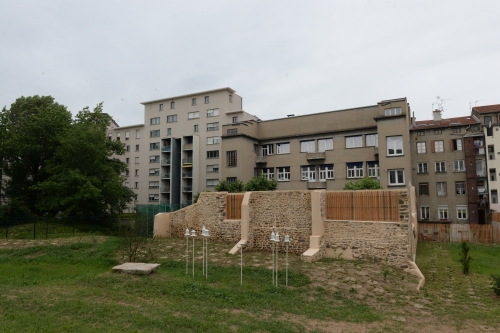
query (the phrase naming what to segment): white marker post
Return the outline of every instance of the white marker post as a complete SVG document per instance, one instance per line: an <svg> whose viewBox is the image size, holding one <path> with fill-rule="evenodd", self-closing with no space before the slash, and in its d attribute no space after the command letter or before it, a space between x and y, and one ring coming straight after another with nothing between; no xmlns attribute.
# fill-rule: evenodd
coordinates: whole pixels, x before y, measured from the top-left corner
<svg viewBox="0 0 500 333"><path fill-rule="evenodd" d="M186 276L188 273L188 268L189 252L188 247L190 232L189 234L189 229L186 229L184 236L186 237Z"/></svg>
<svg viewBox="0 0 500 333"><path fill-rule="evenodd" d="M275 263L274 258L274 248L275 234L273 230L271 234L271 240L270 238L271 244L272 262L272 285L274 286L275 283L274 280L275 273L274 272Z"/></svg>
<svg viewBox="0 0 500 333"><path fill-rule="evenodd" d="M193 278L194 280L194 263L195 247L195 242L196 232L195 230L191 230L191 236L193 240L193 249L192 247L193 257L192 268Z"/></svg>
<svg viewBox="0 0 500 333"><path fill-rule="evenodd" d="M286 245L286 288L288 285L288 247L290 240L290 239L289 235L286 235L284 241L284 242Z"/></svg>
<svg viewBox="0 0 500 333"><path fill-rule="evenodd" d="M275 245L276 251L276 258L275 256L276 262L276 287L278 287L278 274L279 270L278 263L279 263L278 258L278 252L279 248L278 247L280 239L279 236L278 232L277 231L275 235L276 247Z"/></svg>

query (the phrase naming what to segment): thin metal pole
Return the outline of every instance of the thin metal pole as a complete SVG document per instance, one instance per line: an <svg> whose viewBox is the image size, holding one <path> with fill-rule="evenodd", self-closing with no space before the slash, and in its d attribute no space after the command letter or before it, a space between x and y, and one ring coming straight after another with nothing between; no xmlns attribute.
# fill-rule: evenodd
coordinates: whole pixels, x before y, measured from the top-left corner
<svg viewBox="0 0 500 333"><path fill-rule="evenodd" d="M242 287L242 269L243 265L242 260L243 256L242 258L242 245L240 245L240 284Z"/></svg>
<svg viewBox="0 0 500 333"><path fill-rule="evenodd" d="M193 250L192 248L193 255L192 270L193 276L193 280L194 278L194 251L195 253L194 248L194 246L195 240L193 236Z"/></svg>
<svg viewBox="0 0 500 333"><path fill-rule="evenodd" d="M189 239L187 236L186 238L186 276L188 273L188 262L189 256L188 251L189 253L188 248Z"/></svg>
<svg viewBox="0 0 500 333"><path fill-rule="evenodd" d="M207 237L206 244L206 277L208 280L208 239Z"/></svg>
<svg viewBox="0 0 500 333"><path fill-rule="evenodd" d="M276 258L275 256L276 262L276 287L278 287L278 262L279 264L278 257L278 242L276 245Z"/></svg>
<svg viewBox="0 0 500 333"><path fill-rule="evenodd" d="M272 261L272 281L273 287L275 283L274 280L275 275L274 270L275 266L274 255L274 242L271 243Z"/></svg>
<svg viewBox="0 0 500 333"><path fill-rule="evenodd" d="M202 275L205 275L205 237L203 237L202 240Z"/></svg>
<svg viewBox="0 0 500 333"><path fill-rule="evenodd" d="M288 286L288 243L286 246L286 286Z"/></svg>

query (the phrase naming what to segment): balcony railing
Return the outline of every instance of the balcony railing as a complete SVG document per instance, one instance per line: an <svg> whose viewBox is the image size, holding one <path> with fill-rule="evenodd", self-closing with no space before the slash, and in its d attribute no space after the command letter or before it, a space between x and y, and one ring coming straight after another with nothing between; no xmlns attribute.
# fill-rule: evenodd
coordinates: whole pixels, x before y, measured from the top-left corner
<svg viewBox="0 0 500 333"><path fill-rule="evenodd" d="M149 176L159 176L159 172L153 172L155 173L150 173Z"/></svg>
<svg viewBox="0 0 500 333"><path fill-rule="evenodd" d="M162 199L161 204L168 205L170 204L170 201L168 200L163 200Z"/></svg>
<svg viewBox="0 0 500 333"><path fill-rule="evenodd" d="M164 152L171 152L171 147L169 146L165 146L163 147L162 147L161 151Z"/></svg>
<svg viewBox="0 0 500 333"><path fill-rule="evenodd" d="M183 149L186 150L192 150L193 148L193 144L184 144Z"/></svg>
<svg viewBox="0 0 500 333"><path fill-rule="evenodd" d="M170 178L170 174L168 173L164 173L166 174L162 174L161 177L163 179L169 179Z"/></svg>
<svg viewBox="0 0 500 333"><path fill-rule="evenodd" d="M191 157L185 157L187 158L183 158L183 164L192 164L193 162L193 158Z"/></svg>
<svg viewBox="0 0 500 333"><path fill-rule="evenodd" d="M149 185L149 189L158 189L159 187L159 185Z"/></svg>
<svg viewBox="0 0 500 333"><path fill-rule="evenodd" d="M160 190L161 193L166 193L170 192L170 186L162 186Z"/></svg>
<svg viewBox="0 0 500 333"><path fill-rule="evenodd" d="M171 163L170 159L164 159L161 161L161 165L170 165Z"/></svg>
<svg viewBox="0 0 500 333"><path fill-rule="evenodd" d="M183 188L183 192L192 192L192 186L184 186Z"/></svg>
<svg viewBox="0 0 500 333"><path fill-rule="evenodd" d="M159 198L154 198L150 197L148 201L151 202L158 202L159 200Z"/></svg>
<svg viewBox="0 0 500 333"><path fill-rule="evenodd" d="M256 163L266 163L266 161L265 156L258 156L256 159Z"/></svg>
<svg viewBox="0 0 500 333"><path fill-rule="evenodd" d="M475 154L478 155L485 155L485 147L479 146L475 146L474 149Z"/></svg>
<svg viewBox="0 0 500 333"><path fill-rule="evenodd" d="M193 176L193 172L191 171L189 172L183 172L182 175L183 178L192 178Z"/></svg>
<svg viewBox="0 0 500 333"><path fill-rule="evenodd" d="M326 158L325 152L318 152L316 153L307 153L306 156L307 160L322 160Z"/></svg>

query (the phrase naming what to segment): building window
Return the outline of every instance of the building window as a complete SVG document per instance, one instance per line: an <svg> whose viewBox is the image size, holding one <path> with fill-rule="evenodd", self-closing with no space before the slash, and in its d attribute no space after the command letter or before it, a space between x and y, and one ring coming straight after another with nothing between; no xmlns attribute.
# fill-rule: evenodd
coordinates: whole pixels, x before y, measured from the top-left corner
<svg viewBox="0 0 500 333"><path fill-rule="evenodd" d="M420 219L423 220L429 220L430 216L430 207L428 206L420 206Z"/></svg>
<svg viewBox="0 0 500 333"><path fill-rule="evenodd" d="M139 150L140 145L138 144L136 145L135 146L135 151L139 151L140 149Z"/></svg>
<svg viewBox="0 0 500 333"><path fill-rule="evenodd" d="M462 140L460 139L452 139L450 145L451 151L461 151L463 150L462 145Z"/></svg>
<svg viewBox="0 0 500 333"><path fill-rule="evenodd" d="M273 180L274 178L274 168L263 168L261 174L265 176L267 180Z"/></svg>
<svg viewBox="0 0 500 333"><path fill-rule="evenodd" d="M288 142L286 143L278 143L276 144L277 150L277 154L283 154L290 153L290 143Z"/></svg>
<svg viewBox="0 0 500 333"><path fill-rule="evenodd" d="M159 201L159 194L149 194L148 199L150 202Z"/></svg>
<svg viewBox="0 0 500 333"><path fill-rule="evenodd" d="M467 219L468 217L467 210L467 206L465 205L457 205L456 207L457 219L462 220Z"/></svg>
<svg viewBox="0 0 500 333"><path fill-rule="evenodd" d="M154 117L156 118L151 118L150 120L150 124L153 125L160 124L160 117Z"/></svg>
<svg viewBox="0 0 500 333"><path fill-rule="evenodd" d="M278 167L277 169L278 181L290 181L290 167Z"/></svg>
<svg viewBox="0 0 500 333"><path fill-rule="evenodd" d="M438 206L438 216L440 220L447 220L448 218L448 206L442 205L444 206Z"/></svg>
<svg viewBox="0 0 500 333"><path fill-rule="evenodd" d="M264 144L266 145L262 145L261 149L262 155L263 156L273 155L274 154L273 147L274 149L274 144Z"/></svg>
<svg viewBox="0 0 500 333"><path fill-rule="evenodd" d="M154 143L150 143L150 150L155 150L160 149L160 143L158 142Z"/></svg>
<svg viewBox="0 0 500 333"><path fill-rule="evenodd" d="M177 115L169 115L171 116L167 116L167 123L177 122Z"/></svg>
<svg viewBox="0 0 500 333"><path fill-rule="evenodd" d="M320 165L319 168L319 180L321 181L325 181L328 179L334 179L334 165L332 164L328 164L324 165Z"/></svg>
<svg viewBox="0 0 500 333"><path fill-rule="evenodd" d="M404 174L404 170L402 169L399 169L395 170L388 170L389 185L404 185L405 183Z"/></svg>
<svg viewBox="0 0 500 333"><path fill-rule="evenodd" d="M418 173L428 173L428 167L426 162L420 162L422 163L418 163Z"/></svg>
<svg viewBox="0 0 500 333"><path fill-rule="evenodd" d="M139 176L139 169L135 169L135 176Z"/></svg>
<svg viewBox="0 0 500 333"><path fill-rule="evenodd" d="M167 136L173 135L172 134L172 129L171 128L167 128Z"/></svg>
<svg viewBox="0 0 500 333"><path fill-rule="evenodd" d="M150 189L154 189L159 188L159 182L157 181L150 181L149 183L149 187Z"/></svg>
<svg viewBox="0 0 500 333"><path fill-rule="evenodd" d="M229 102L232 103L232 94L229 94Z"/></svg>
<svg viewBox="0 0 500 333"><path fill-rule="evenodd" d="M489 160L494 160L495 158L494 147L493 145L489 145L488 148L488 152Z"/></svg>
<svg viewBox="0 0 500 333"><path fill-rule="evenodd" d="M128 132L127 130L125 133L125 139L126 141L129 140L130 134L129 130Z"/></svg>
<svg viewBox="0 0 500 333"><path fill-rule="evenodd" d="M315 140L310 140L308 141L302 141L300 142L301 148L301 152L312 153L316 152L315 151Z"/></svg>
<svg viewBox="0 0 500 333"><path fill-rule="evenodd" d="M218 179L207 179L206 182L206 186L209 187L214 187L218 185L219 181Z"/></svg>
<svg viewBox="0 0 500 333"><path fill-rule="evenodd" d="M159 174L159 169L157 168L152 168L154 169L149 169L149 175L152 176L158 176Z"/></svg>
<svg viewBox="0 0 500 333"><path fill-rule="evenodd" d="M219 137L217 136L213 136L215 137L207 137L207 145L219 144Z"/></svg>
<svg viewBox="0 0 500 333"><path fill-rule="evenodd" d="M365 139L367 148L368 147L372 146L374 147L378 147L378 134L368 134Z"/></svg>
<svg viewBox="0 0 500 333"><path fill-rule="evenodd" d="M435 129L434 132L435 135L439 135L442 134L442 129Z"/></svg>
<svg viewBox="0 0 500 333"><path fill-rule="evenodd" d="M228 129L227 131L227 135L237 135L238 133L238 129L234 128L235 129Z"/></svg>
<svg viewBox="0 0 500 333"><path fill-rule="evenodd" d="M385 109L385 116L400 115L401 115L401 108L399 107L395 107L397 108L393 108Z"/></svg>
<svg viewBox="0 0 500 333"><path fill-rule="evenodd" d="M345 138L346 142L346 148L353 148L362 147L362 136L360 135L358 136L353 136L347 137Z"/></svg>
<svg viewBox="0 0 500 333"><path fill-rule="evenodd" d="M426 143L424 142L417 142L417 154L425 154L426 152Z"/></svg>
<svg viewBox="0 0 500 333"><path fill-rule="evenodd" d="M302 166L301 169L301 179L307 181L311 182L315 182L316 180L316 171L315 166Z"/></svg>
<svg viewBox="0 0 500 333"><path fill-rule="evenodd" d="M218 173L219 171L219 165L217 164L215 165L207 165L207 170L206 168L207 173Z"/></svg>
<svg viewBox="0 0 500 333"><path fill-rule="evenodd" d="M126 158L126 159L125 163L128 164L130 163L130 158Z"/></svg>
<svg viewBox="0 0 500 333"><path fill-rule="evenodd" d="M363 162L360 162L356 163L347 163L347 178L363 178L364 176Z"/></svg>
<svg viewBox="0 0 500 333"><path fill-rule="evenodd" d="M446 172L446 165L445 161L437 161L439 162L435 162L435 172L439 173L440 172Z"/></svg>
<svg viewBox="0 0 500 333"><path fill-rule="evenodd" d="M135 164L139 164L139 157L135 157Z"/></svg>
<svg viewBox="0 0 500 333"><path fill-rule="evenodd" d="M195 119L199 118L199 111L194 111L196 112L189 112L188 115L188 120L191 119Z"/></svg>
<svg viewBox="0 0 500 333"><path fill-rule="evenodd" d="M159 163L160 161L160 156L156 155L152 156L150 156L150 163Z"/></svg>
<svg viewBox="0 0 500 333"><path fill-rule="evenodd" d="M237 181L237 177L227 177L226 180L227 184L229 185Z"/></svg>
<svg viewBox="0 0 500 333"><path fill-rule="evenodd" d="M455 185L456 190L456 194L465 194L465 182L456 182Z"/></svg>
<svg viewBox="0 0 500 333"><path fill-rule="evenodd" d="M164 105L163 104L159 104L159 110L162 111L164 110Z"/></svg>
<svg viewBox="0 0 500 333"><path fill-rule="evenodd" d="M129 182L125 182L125 187L129 187Z"/></svg>
<svg viewBox="0 0 500 333"><path fill-rule="evenodd" d="M496 181L496 169L489 169L490 181Z"/></svg>
<svg viewBox="0 0 500 333"><path fill-rule="evenodd" d="M192 106L193 106L197 105L197 101L196 98L192 98Z"/></svg>
<svg viewBox="0 0 500 333"><path fill-rule="evenodd" d="M498 195L497 190L491 190L491 203L497 204L498 202Z"/></svg>
<svg viewBox="0 0 500 333"><path fill-rule="evenodd" d="M327 150L332 150L333 148L333 138L328 138L330 139L319 139L318 142L318 152L324 152Z"/></svg>
<svg viewBox="0 0 500 333"><path fill-rule="evenodd" d="M446 196L447 194L447 183L445 182L437 182L437 195L440 196Z"/></svg>
<svg viewBox="0 0 500 333"><path fill-rule="evenodd" d="M150 137L159 137L160 135L160 130L154 130L150 131Z"/></svg>
<svg viewBox="0 0 500 333"><path fill-rule="evenodd" d="M219 158L219 152L218 150L215 150L211 151L207 151L207 157L208 159L215 158Z"/></svg>
<svg viewBox="0 0 500 333"><path fill-rule="evenodd" d="M136 139L139 139L140 137L140 130L136 130Z"/></svg>
<svg viewBox="0 0 500 333"><path fill-rule="evenodd" d="M134 184L134 188L137 189L138 189L138 182L135 182Z"/></svg>
<svg viewBox="0 0 500 333"><path fill-rule="evenodd" d="M204 103L207 104L209 103L209 96L205 96L204 99Z"/></svg>
<svg viewBox="0 0 500 333"><path fill-rule="evenodd" d="M170 108L173 109L175 109L175 103L173 100L170 104Z"/></svg>
<svg viewBox="0 0 500 333"><path fill-rule="evenodd" d="M129 170L126 170L125 172L125 176L127 176L128 178L129 174Z"/></svg>
<svg viewBox="0 0 500 333"><path fill-rule="evenodd" d="M387 142L387 155L390 156L403 155L403 143L402 136L391 136L393 137L388 137L386 138Z"/></svg>
<svg viewBox="0 0 500 333"><path fill-rule="evenodd" d="M194 132L198 132L199 130L199 125L197 124L195 125L194 126Z"/></svg>
<svg viewBox="0 0 500 333"><path fill-rule="evenodd" d="M419 195L424 195L428 196L429 194L429 184L427 183L419 183Z"/></svg>
<svg viewBox="0 0 500 333"><path fill-rule="evenodd" d="M440 152L444 152L444 141L440 140L436 141L433 141L433 152L438 153Z"/></svg>
<svg viewBox="0 0 500 333"><path fill-rule="evenodd" d="M367 173L368 177L378 178L379 176L379 166L378 162L367 162Z"/></svg>
<svg viewBox="0 0 500 333"><path fill-rule="evenodd" d="M233 117L232 118L232 123L237 123L238 122L238 118L239 117L235 116Z"/></svg>
<svg viewBox="0 0 500 333"><path fill-rule="evenodd" d="M116 139L117 141L121 141L120 138L120 132L117 133L117 138Z"/></svg>
<svg viewBox="0 0 500 333"><path fill-rule="evenodd" d="M425 131L417 131L417 136L424 136L425 135Z"/></svg>
<svg viewBox="0 0 500 333"><path fill-rule="evenodd" d="M452 128L452 133L461 133L461 128L459 127L456 127Z"/></svg>
<svg viewBox="0 0 500 333"><path fill-rule="evenodd" d="M237 167L237 151L227 151L227 166L230 167Z"/></svg>
<svg viewBox="0 0 500 333"><path fill-rule="evenodd" d="M130 152L130 145L127 145L126 148L126 152Z"/></svg>
<svg viewBox="0 0 500 333"><path fill-rule="evenodd" d="M207 123L207 131L214 131L219 129L219 124L218 122L216 123Z"/></svg>
<svg viewBox="0 0 500 333"><path fill-rule="evenodd" d="M212 117L219 116L219 110L218 108L216 109L211 109L207 110L207 117Z"/></svg>
<svg viewBox="0 0 500 333"><path fill-rule="evenodd" d="M457 160L453 161L454 168L454 172L461 172L465 171L465 164L464 160Z"/></svg>

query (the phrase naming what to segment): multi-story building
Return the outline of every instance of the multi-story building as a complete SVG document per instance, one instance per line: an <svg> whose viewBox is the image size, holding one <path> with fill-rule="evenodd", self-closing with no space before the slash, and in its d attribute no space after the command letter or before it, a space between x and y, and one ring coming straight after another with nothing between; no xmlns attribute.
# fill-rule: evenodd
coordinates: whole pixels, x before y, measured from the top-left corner
<svg viewBox="0 0 500 333"><path fill-rule="evenodd" d="M434 110L432 120L415 121L411 128L410 136L411 140L411 158L414 184L417 192L418 216L419 221L451 222L456 223L468 223L470 216L477 217L477 207L469 199L469 194L476 193L475 188L469 180L469 175L473 174L475 180L475 164L473 170L469 164L465 147L467 139L463 138L467 129L478 124L478 120L472 116L443 119L441 117L441 110Z"/></svg>
<svg viewBox="0 0 500 333"><path fill-rule="evenodd" d="M286 118L263 121L240 122L223 125L221 166L222 174L228 182L238 179L244 182L249 180L253 175L263 174L268 178L276 178L279 190L298 189L318 189L341 190L347 182L368 176L379 179L383 187L395 188L408 186L411 182L410 143L409 129L411 120L409 106L405 98L390 100L386 100L370 106L298 116L291 115Z"/></svg>
<svg viewBox="0 0 500 333"><path fill-rule="evenodd" d="M130 165L126 183L138 194L138 203L160 203L181 205L191 203L193 193L213 188L220 181L220 147L221 125L228 123L242 122L259 119L242 110L242 99L231 87L144 102L144 124L124 127L110 126L108 135L115 139L124 141L127 147L127 153L119 158Z"/></svg>

